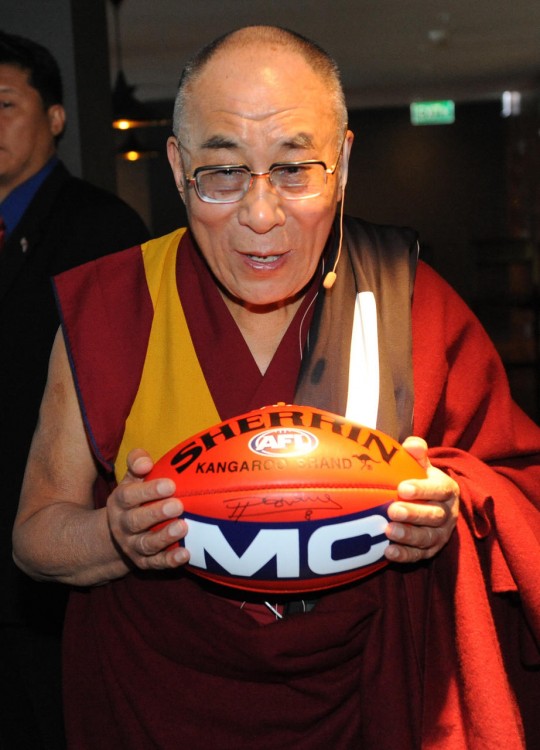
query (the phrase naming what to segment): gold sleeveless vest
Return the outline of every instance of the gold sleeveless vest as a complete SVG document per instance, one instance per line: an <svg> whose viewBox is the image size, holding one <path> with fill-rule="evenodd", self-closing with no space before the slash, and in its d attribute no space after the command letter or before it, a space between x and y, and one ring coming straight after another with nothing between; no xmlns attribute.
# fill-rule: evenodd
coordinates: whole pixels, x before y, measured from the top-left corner
<svg viewBox="0 0 540 750"><path fill-rule="evenodd" d="M168 235L144 244L142 250L145 272L154 311L153 319L142 376L136 396L127 419L115 466L116 477L119 482L125 474L127 453L133 448L142 447L156 460L181 441L218 422L220 419L200 366L188 328L177 287L176 263L181 237L186 229L180 229Z"/></svg>

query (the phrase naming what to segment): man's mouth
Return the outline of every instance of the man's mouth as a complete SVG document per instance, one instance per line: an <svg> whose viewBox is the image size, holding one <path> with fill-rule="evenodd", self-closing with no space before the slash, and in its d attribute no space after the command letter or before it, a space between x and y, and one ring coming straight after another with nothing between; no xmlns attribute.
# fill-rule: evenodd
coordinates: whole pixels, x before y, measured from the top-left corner
<svg viewBox="0 0 540 750"><path fill-rule="evenodd" d="M255 262L266 264L264 263L271 263L279 259L280 255L272 255L264 256L248 254L246 256Z"/></svg>

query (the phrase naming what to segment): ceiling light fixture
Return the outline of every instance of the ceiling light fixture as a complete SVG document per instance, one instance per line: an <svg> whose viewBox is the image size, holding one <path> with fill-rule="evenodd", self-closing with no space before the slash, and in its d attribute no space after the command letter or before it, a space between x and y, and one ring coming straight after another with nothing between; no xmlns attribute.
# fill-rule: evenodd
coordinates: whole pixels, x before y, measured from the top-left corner
<svg viewBox="0 0 540 750"><path fill-rule="evenodd" d="M115 44L115 50L117 74L112 94L113 120L113 128L121 130L127 130L132 128L157 126L170 124L170 120L157 117L150 106L138 100L134 95L135 86L128 83L123 69L123 64L120 25L120 6L124 0L110 0L113 9Z"/></svg>

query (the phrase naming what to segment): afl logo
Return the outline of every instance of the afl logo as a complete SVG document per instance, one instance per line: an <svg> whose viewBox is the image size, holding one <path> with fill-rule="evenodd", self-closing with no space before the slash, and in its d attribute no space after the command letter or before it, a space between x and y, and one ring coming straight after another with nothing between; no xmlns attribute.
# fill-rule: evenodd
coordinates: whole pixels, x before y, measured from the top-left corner
<svg viewBox="0 0 540 750"><path fill-rule="evenodd" d="M251 451L257 454L265 456L275 456L292 457L304 455L309 453L316 449L319 443L317 437L306 431L293 428L274 428L258 434L251 439L249 443L249 447Z"/></svg>

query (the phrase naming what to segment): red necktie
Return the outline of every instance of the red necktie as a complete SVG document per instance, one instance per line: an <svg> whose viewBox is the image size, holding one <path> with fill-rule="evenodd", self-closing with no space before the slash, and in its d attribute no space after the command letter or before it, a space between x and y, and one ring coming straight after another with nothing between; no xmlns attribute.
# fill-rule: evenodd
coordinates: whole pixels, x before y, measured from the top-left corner
<svg viewBox="0 0 540 750"><path fill-rule="evenodd" d="M6 227L3 219L0 216L0 252L2 251L4 244L6 229Z"/></svg>

